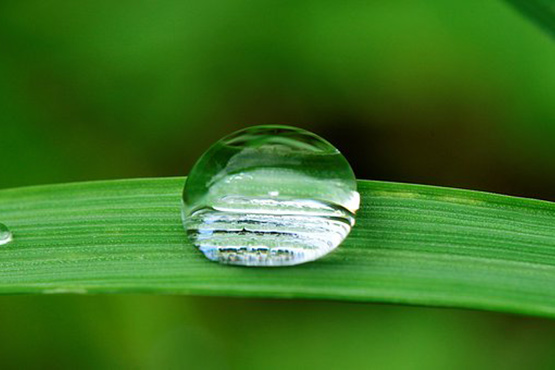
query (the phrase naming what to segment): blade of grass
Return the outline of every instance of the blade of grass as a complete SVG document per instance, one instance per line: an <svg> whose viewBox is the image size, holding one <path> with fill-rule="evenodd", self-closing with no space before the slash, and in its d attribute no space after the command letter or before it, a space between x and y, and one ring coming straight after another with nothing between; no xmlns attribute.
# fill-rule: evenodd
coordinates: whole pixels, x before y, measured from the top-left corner
<svg viewBox="0 0 555 370"><path fill-rule="evenodd" d="M10 226L15 240L0 249L0 293L115 293L136 292L298 298L315 298L474 308L555 317L555 203L447 188L359 180L362 203L355 228L345 243L335 252L316 262L288 268L251 268L224 266L208 261L187 240L180 221L180 194L185 178L164 178L81 183L13 189L0 191L0 221Z"/></svg>
<svg viewBox="0 0 555 370"><path fill-rule="evenodd" d="M539 24L553 36L555 36L555 0L506 0L516 8Z"/></svg>

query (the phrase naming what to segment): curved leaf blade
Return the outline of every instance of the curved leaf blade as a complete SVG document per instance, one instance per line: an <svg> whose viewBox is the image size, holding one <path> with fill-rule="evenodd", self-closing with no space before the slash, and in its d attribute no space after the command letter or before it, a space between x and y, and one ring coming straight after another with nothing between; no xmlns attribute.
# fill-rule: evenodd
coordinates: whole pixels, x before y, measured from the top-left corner
<svg viewBox="0 0 555 370"><path fill-rule="evenodd" d="M296 298L312 298L473 308L555 317L555 203L449 188L369 181L358 181L363 202L357 218L357 224L347 240L337 251L316 262L288 268L251 268L224 266L208 261L188 241L182 228L180 216L180 195L185 178L165 178L81 183L0 190L0 221L8 225L14 234L14 242L0 248L0 293L123 293L132 292Z"/></svg>
<svg viewBox="0 0 555 370"><path fill-rule="evenodd" d="M555 0L506 0L524 14L536 22L551 34L551 36L555 36Z"/></svg>

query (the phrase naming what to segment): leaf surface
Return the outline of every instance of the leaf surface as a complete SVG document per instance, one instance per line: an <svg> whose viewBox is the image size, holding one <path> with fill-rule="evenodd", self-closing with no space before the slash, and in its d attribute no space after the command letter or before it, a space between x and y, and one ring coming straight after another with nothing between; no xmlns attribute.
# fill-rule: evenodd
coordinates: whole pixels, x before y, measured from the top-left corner
<svg viewBox="0 0 555 370"><path fill-rule="evenodd" d="M0 221L10 227L15 240L0 248L0 293L159 293L259 297L304 298L396 303L471 308L555 317L555 203L449 188L359 180L362 203L355 227L346 241L334 252L318 261L294 267L256 268L227 266L208 261L188 240L182 227L180 212L180 197L185 178L162 178L80 183L0 190Z"/></svg>

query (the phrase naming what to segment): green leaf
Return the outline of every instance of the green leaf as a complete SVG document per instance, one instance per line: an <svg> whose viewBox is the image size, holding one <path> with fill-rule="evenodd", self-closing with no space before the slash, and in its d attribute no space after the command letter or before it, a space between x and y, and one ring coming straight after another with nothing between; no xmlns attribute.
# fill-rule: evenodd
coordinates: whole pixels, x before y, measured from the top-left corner
<svg viewBox="0 0 555 370"><path fill-rule="evenodd" d="M358 181L363 203L355 227L346 242L330 255L316 262L293 267L269 268L232 267L210 262L188 242L180 220L180 197L185 178L166 178L80 183L13 189L0 191L0 221L8 225L14 234L14 241L0 248L0 293L114 293L135 292L297 298L315 298L474 308L555 317L555 203L449 188L369 181Z"/></svg>
<svg viewBox="0 0 555 370"><path fill-rule="evenodd" d="M555 0L506 0L523 13L533 19L554 36L555 36Z"/></svg>

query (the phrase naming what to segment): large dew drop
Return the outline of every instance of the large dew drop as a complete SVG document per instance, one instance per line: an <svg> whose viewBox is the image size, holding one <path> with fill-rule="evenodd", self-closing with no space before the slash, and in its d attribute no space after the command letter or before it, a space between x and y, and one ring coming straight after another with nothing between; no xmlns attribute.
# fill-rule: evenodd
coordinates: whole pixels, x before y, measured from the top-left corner
<svg viewBox="0 0 555 370"><path fill-rule="evenodd" d="M0 224L0 246L6 245L6 244L10 243L13 239L12 233L10 231L7 226L1 223Z"/></svg>
<svg viewBox="0 0 555 370"><path fill-rule="evenodd" d="M354 224L360 199L356 189L356 180L350 165L338 150L319 136L301 129L285 126L257 126L236 132L213 145L196 163L187 180L183 195L183 219L185 228L192 241L209 259L228 264L256 266L281 266L298 264L314 260L332 251L345 239Z"/></svg>

